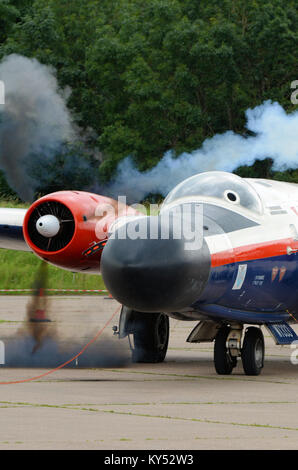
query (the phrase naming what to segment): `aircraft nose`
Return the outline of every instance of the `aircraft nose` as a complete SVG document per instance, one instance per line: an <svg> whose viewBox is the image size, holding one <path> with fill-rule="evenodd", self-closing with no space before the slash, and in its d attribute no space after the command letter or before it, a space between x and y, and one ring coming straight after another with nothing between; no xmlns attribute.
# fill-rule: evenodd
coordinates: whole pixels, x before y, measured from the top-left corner
<svg viewBox="0 0 298 470"><path fill-rule="evenodd" d="M117 230L113 237L109 239L103 251L101 262L101 271L105 285L114 298L124 305L137 311L150 312L173 312L188 307L198 299L208 280L210 268L210 254L206 243L202 238L202 243L190 249L184 236L177 237L174 233L173 224L169 222L168 226L160 217L154 217L154 224L152 224L152 217L141 217L137 220L129 221ZM136 238L136 233L144 236ZM154 229L152 237L152 225Z"/></svg>

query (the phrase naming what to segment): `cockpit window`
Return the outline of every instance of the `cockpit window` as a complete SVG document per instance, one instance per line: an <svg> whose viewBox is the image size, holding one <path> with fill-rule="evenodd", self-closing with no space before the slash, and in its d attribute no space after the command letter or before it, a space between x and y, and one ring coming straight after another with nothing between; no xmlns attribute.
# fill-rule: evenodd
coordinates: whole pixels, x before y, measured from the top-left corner
<svg viewBox="0 0 298 470"><path fill-rule="evenodd" d="M255 189L246 181L240 177L234 174L225 172L216 171L197 174L185 180L174 188L165 199L164 205L186 196L201 196L224 201L229 203L232 205L238 205L258 214L262 214L263 210L261 201Z"/></svg>

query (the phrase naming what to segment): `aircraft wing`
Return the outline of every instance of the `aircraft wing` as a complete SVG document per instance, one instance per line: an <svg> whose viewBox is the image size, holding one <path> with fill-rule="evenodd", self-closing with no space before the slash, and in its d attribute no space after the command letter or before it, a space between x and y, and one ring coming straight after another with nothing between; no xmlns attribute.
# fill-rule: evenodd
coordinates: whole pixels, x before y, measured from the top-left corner
<svg viewBox="0 0 298 470"><path fill-rule="evenodd" d="M24 219L27 209L18 209L0 208L0 248L16 250L21 251L31 251L24 239L23 232L23 223Z"/></svg>

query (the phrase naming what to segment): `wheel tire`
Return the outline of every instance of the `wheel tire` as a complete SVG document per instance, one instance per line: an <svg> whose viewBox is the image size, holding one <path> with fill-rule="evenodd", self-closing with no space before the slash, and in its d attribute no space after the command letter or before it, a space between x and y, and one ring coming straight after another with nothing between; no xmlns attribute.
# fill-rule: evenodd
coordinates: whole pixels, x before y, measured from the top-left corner
<svg viewBox="0 0 298 470"><path fill-rule="evenodd" d="M263 334L260 328L253 327L249 327L246 331L245 335L242 349L241 354L242 362L245 374L254 376L259 375L263 367L264 363L264 351L265 351Z"/></svg>
<svg viewBox="0 0 298 470"><path fill-rule="evenodd" d="M169 320L168 316L162 313L144 313L136 312L134 320L134 332L133 330L134 347L132 351L132 361L136 363L159 363L164 361L167 352L169 337Z"/></svg>
<svg viewBox="0 0 298 470"><path fill-rule="evenodd" d="M226 346L226 342L230 331L230 327L224 326L219 329L219 330L215 338L214 349L214 362L215 368L217 373L221 375L230 375L237 362L237 357L231 357L228 350Z"/></svg>

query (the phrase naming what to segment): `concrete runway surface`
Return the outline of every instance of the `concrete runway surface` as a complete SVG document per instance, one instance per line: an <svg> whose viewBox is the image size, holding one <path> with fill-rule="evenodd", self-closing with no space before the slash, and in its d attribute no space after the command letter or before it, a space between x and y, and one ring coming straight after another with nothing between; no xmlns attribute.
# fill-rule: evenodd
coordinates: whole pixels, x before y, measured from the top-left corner
<svg viewBox="0 0 298 470"><path fill-rule="evenodd" d="M213 449L298 449L298 365L291 365L290 356L293 351L288 347L276 346L266 331L266 361L262 374L258 377L245 377L240 362L231 376L218 376L215 372L212 359L213 344L190 345L184 341L195 323L171 321L171 335L168 354L165 362L157 365L128 363L120 366L63 369L37 381L22 384L0 385L0 449ZM78 340L83 344L88 342L118 307L115 301L96 296L75 297L52 297L50 304L51 314L60 343ZM0 300L0 338L5 344L22 340L19 331L23 328L28 297L2 296ZM42 374L46 369L0 367L1 371L0 381L13 381ZM127 357L129 350L126 340L119 346L119 340L113 336L111 326L118 323L115 319L98 342L107 340L110 348Z"/></svg>

